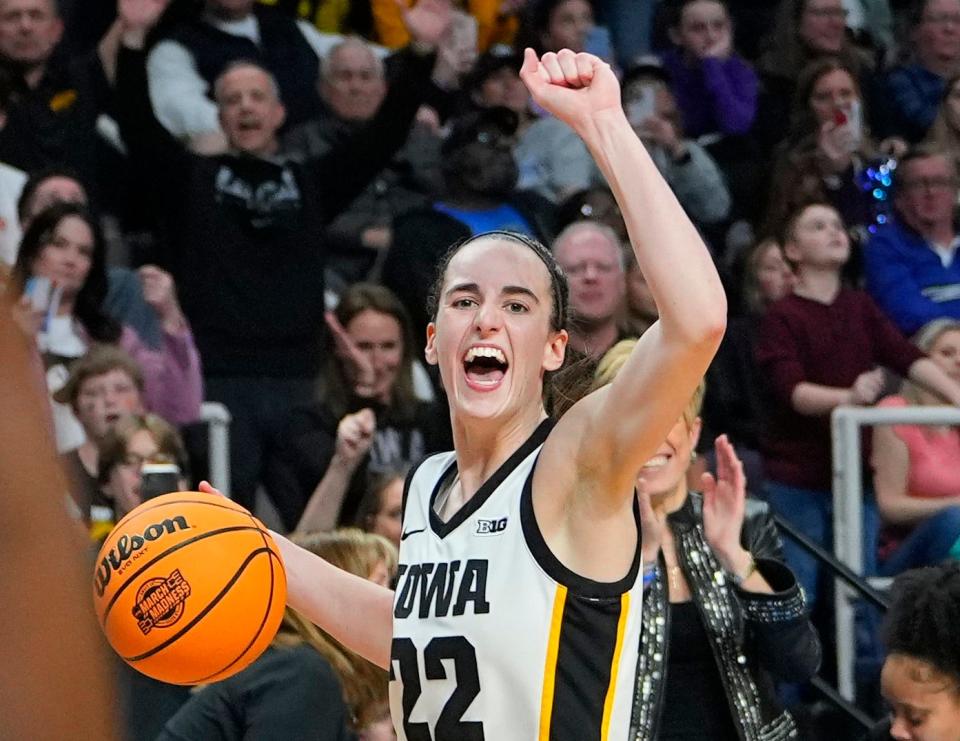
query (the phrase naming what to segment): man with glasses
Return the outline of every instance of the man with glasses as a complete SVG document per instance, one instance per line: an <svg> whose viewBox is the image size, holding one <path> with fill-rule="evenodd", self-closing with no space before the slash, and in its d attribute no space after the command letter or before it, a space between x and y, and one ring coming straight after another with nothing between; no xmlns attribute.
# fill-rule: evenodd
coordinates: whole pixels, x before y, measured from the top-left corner
<svg viewBox="0 0 960 741"><path fill-rule="evenodd" d="M914 143L923 139L935 119L947 80L960 71L960 0L926 0L915 4L911 20L911 45L914 50L914 61L891 70L886 81L892 127L889 133L900 135Z"/></svg>
<svg viewBox="0 0 960 741"><path fill-rule="evenodd" d="M953 159L942 152L919 146L902 158L896 171L894 186L895 219L880 228L868 244L865 254L867 289L877 303L901 330L909 336L932 319L944 317L960 319L960 260L956 254L960 241L954 215L958 197L957 171Z"/></svg>

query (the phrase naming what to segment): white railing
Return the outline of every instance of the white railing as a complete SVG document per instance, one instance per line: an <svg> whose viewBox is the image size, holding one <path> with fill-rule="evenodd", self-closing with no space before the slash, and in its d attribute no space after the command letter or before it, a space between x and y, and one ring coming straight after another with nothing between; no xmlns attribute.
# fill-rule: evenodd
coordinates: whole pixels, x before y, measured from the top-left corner
<svg viewBox="0 0 960 741"><path fill-rule="evenodd" d="M863 575L862 490L862 468L861 427L892 424L931 425L960 425L960 409L953 407L916 406L891 408L838 407L832 412L833 480L833 517L834 551L836 557L858 575ZM836 634L838 681L838 690L847 700L855 701L854 669L855 665L854 599L857 593L837 578L835 582Z"/></svg>
<svg viewBox="0 0 960 741"><path fill-rule="evenodd" d="M226 495L230 497L230 459L229 430L232 416L223 404L216 402L203 402L201 409L201 421L208 425L208 453L209 479L211 484Z"/></svg>

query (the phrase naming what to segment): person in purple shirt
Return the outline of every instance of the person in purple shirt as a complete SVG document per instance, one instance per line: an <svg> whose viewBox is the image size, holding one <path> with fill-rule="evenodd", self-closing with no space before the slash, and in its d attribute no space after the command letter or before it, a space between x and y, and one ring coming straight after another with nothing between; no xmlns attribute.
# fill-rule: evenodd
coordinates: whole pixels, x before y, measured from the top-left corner
<svg viewBox="0 0 960 741"><path fill-rule="evenodd" d="M756 113L758 79L752 68L733 49L733 28L726 6L722 0L681 0L676 6L669 21L670 40L677 46L663 53L662 62L672 78L672 88L682 113L684 129L688 136L695 138L711 134L730 135L744 135L751 129Z"/></svg>

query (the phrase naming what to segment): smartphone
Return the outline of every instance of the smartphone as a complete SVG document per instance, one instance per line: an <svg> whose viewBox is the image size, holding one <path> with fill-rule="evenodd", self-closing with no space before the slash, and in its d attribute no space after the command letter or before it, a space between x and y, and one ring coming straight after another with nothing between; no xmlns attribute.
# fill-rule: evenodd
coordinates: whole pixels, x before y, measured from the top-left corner
<svg viewBox="0 0 960 741"><path fill-rule="evenodd" d="M650 85L641 85L636 96L629 101L626 106L626 112L629 123L634 127L639 127L647 120L655 115L656 111L656 89Z"/></svg>
<svg viewBox="0 0 960 741"><path fill-rule="evenodd" d="M161 495L178 491L180 487L181 472L177 465L170 463L144 463L141 468L141 476L140 497L143 502Z"/></svg>
<svg viewBox="0 0 960 741"><path fill-rule="evenodd" d="M34 310L38 312L46 312L51 303L53 288L52 282L49 278L40 276L33 276L27 280L25 287L25 295L29 297Z"/></svg>

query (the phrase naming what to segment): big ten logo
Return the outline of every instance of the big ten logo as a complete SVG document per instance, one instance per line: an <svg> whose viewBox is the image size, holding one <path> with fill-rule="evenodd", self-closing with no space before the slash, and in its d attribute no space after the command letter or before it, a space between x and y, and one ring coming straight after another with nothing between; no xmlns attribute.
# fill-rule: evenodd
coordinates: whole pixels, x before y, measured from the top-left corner
<svg viewBox="0 0 960 741"><path fill-rule="evenodd" d="M489 536L498 535L505 531L507 526L508 518L504 517L497 519L478 519L475 535L480 536Z"/></svg>

